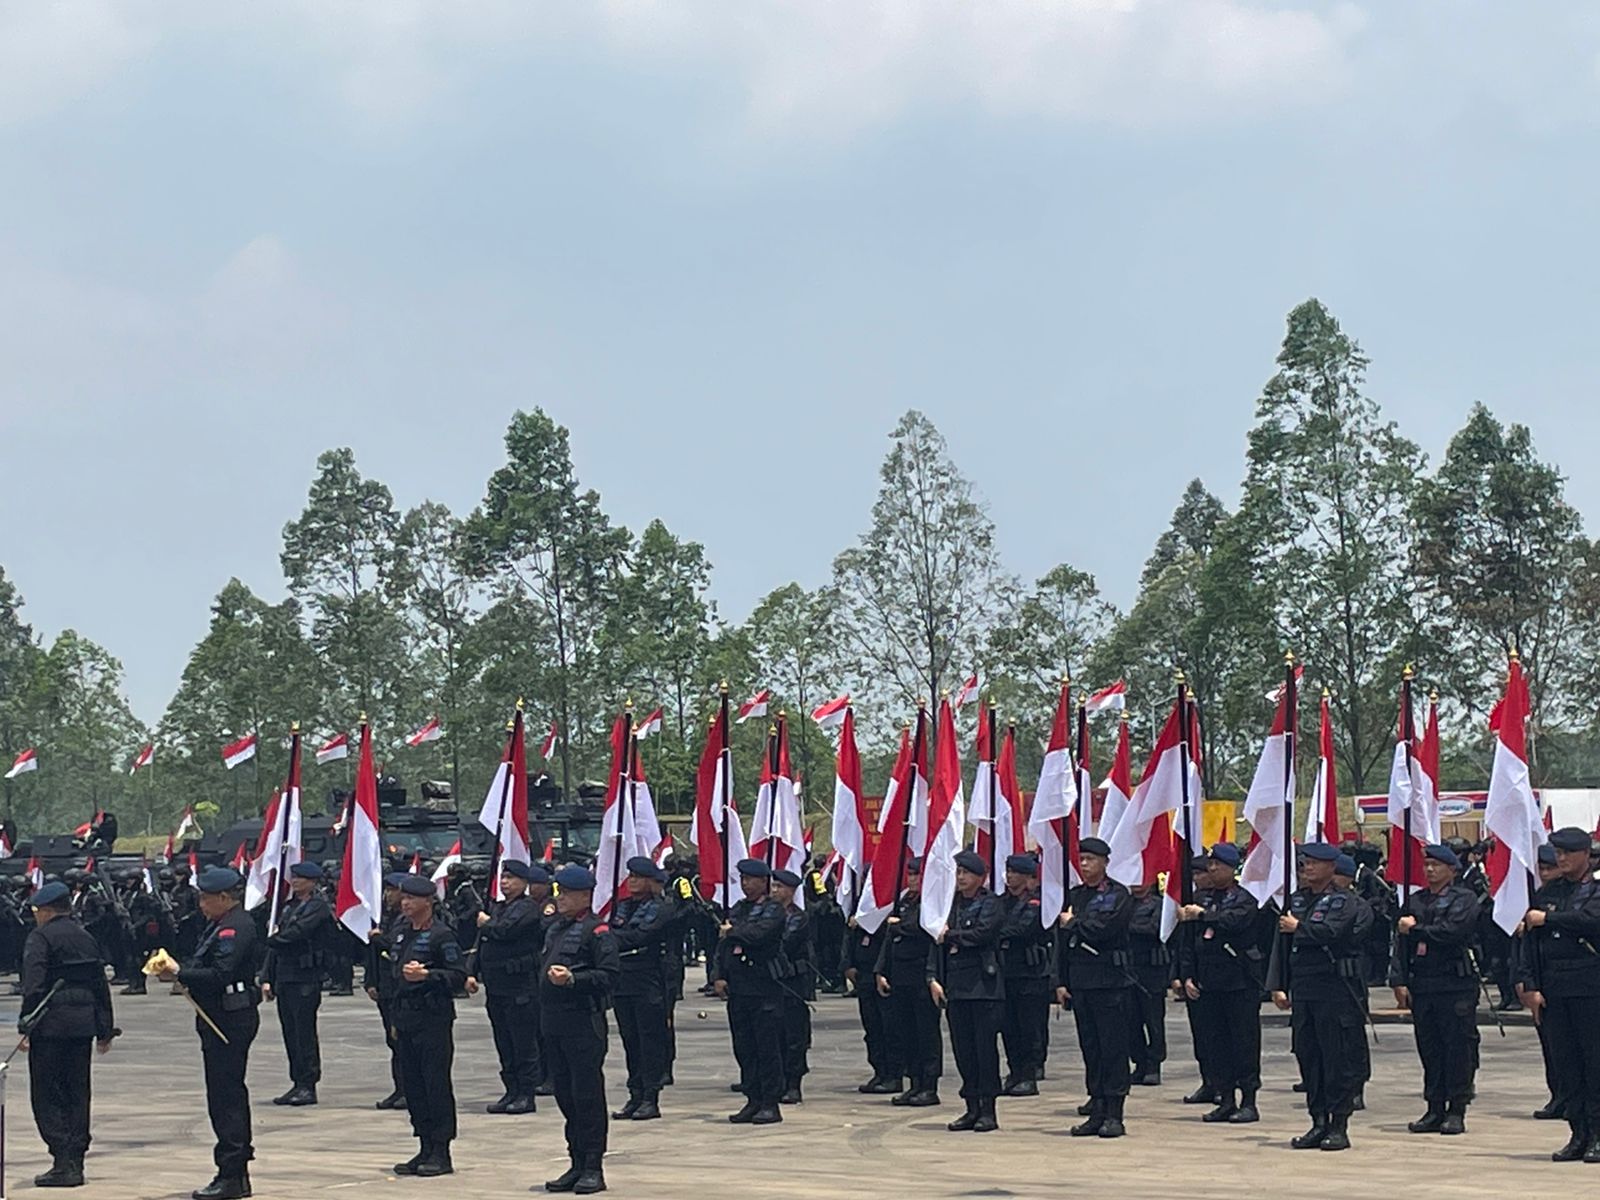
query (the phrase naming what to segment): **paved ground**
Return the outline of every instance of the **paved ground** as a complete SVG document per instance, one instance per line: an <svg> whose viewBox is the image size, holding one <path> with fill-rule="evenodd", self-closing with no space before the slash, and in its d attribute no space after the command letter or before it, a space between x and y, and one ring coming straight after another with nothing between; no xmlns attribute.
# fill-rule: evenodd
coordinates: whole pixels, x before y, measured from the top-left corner
<svg viewBox="0 0 1600 1200"><path fill-rule="evenodd" d="M1194 1083L1186 1023L1176 1007L1168 1015L1173 1044L1166 1087L1138 1089L1129 1106L1130 1136L1116 1142L1066 1137L1082 1083L1070 1017L1053 1020L1049 1077L1039 1098L1000 1101L1001 1132L951 1135L942 1126L960 1110L950 1082L944 1107L909 1115L853 1091L865 1074L853 1000L821 999L807 1100L781 1126L743 1131L727 1126L733 1065L722 1008L696 997L680 1007L679 1085L668 1092L660 1122L614 1124L607 1173L613 1192L670 1199L710 1194L761 1197L873 1195L881 1197L1058 1196L1087 1183L1112 1196L1173 1198L1237 1195L1242 1185L1265 1197L1310 1191L1370 1195L1407 1188L1412 1195L1492 1196L1600 1183L1600 1168L1551 1165L1546 1154L1564 1139L1564 1129L1526 1117L1545 1097L1533 1029L1484 1030L1480 1101L1470 1112L1468 1137L1408 1136L1403 1123L1418 1113L1419 1074L1408 1027L1382 1028L1367 1112L1355 1115L1350 1153L1290 1152L1285 1142L1305 1127L1284 1027L1266 1029L1262 1123L1253 1127L1205 1127L1179 1097ZM462 1119L453 1180L394 1179L388 1166L414 1152L405 1115L373 1111L372 1101L388 1089L380 1030L372 1006L359 997L326 1000L322 1011L325 1076L320 1107L288 1111L265 1103L286 1085L277 1021L268 1007L249 1073L256 1121L255 1195L263 1197L517 1196L565 1167L559 1115L552 1100L525 1117L489 1117L480 1110L499 1093L482 999L461 1005L455 1078ZM190 1010L176 997L117 998L125 1036L95 1068L95 1122L85 1198L167 1200L210 1179L210 1145ZM25 1060L19 1057L10 1091L7 1195L31 1191L30 1177L47 1165L29 1115ZM622 1053L615 1039L608 1063L616 1080ZM0 1004L0 1020L14 1020L14 1001Z"/></svg>

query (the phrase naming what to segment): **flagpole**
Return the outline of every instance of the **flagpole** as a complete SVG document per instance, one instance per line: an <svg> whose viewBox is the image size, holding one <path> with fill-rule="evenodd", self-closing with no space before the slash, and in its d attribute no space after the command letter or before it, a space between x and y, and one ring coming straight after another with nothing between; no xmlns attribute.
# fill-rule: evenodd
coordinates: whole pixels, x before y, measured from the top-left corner
<svg viewBox="0 0 1600 1200"><path fill-rule="evenodd" d="M1060 849L1062 900L1063 912L1070 906L1069 897L1071 888L1070 879L1070 834L1069 825L1073 820L1073 814L1069 812L1060 817ZM1075 790L1078 778L1073 739L1069 734L1066 741L1067 768ZM1070 707L1070 668L1063 671L1061 682L1062 701Z"/></svg>
<svg viewBox="0 0 1600 1200"><path fill-rule="evenodd" d="M720 686L720 718L719 783L721 820L720 835L722 864L723 914L725 920L731 910L732 904L730 849L729 831L731 767L730 733L730 715L727 680L722 680Z"/></svg>
<svg viewBox="0 0 1600 1200"><path fill-rule="evenodd" d="M989 750L988 795L988 809L990 820L991 846L991 891L997 896L1001 892L1001 873L999 865L1001 856L998 838L999 829L997 800L999 795L997 775L998 745L997 741L998 727L996 710L991 703L987 710L987 737Z"/></svg>
<svg viewBox="0 0 1600 1200"><path fill-rule="evenodd" d="M626 723L626 731L630 741L623 754L617 792L614 800L616 820L611 887L606 905L614 914L616 898L621 888L621 879L623 840L622 808L625 788L628 794L631 814L633 750L635 731L632 715L632 702L630 697L625 703L623 718Z"/></svg>
<svg viewBox="0 0 1600 1200"><path fill-rule="evenodd" d="M523 701L520 697L516 703L513 718L506 723L508 739L503 758L506 768L503 778L497 809L494 844L492 848L489 877L489 899L493 899L499 889L498 882L500 871L506 814L512 783L511 773L513 768L515 739L518 733L523 711Z"/></svg>
<svg viewBox="0 0 1600 1200"><path fill-rule="evenodd" d="M1081 838L1084 827L1084 815L1086 810L1092 818L1092 790L1087 791L1081 786L1084 782L1085 768L1089 753L1088 714L1087 705L1088 689L1081 689L1077 717L1077 759L1074 781L1078 788L1078 802L1074 811L1074 824Z"/></svg>
<svg viewBox="0 0 1600 1200"><path fill-rule="evenodd" d="M1297 702L1294 651L1285 651L1285 666L1284 701L1286 706L1284 775L1283 882L1284 905L1287 912L1291 888L1291 880L1293 868L1294 778L1297 726ZM1324 840L1321 836L1321 823L1319 815L1318 827L1319 841Z"/></svg>
<svg viewBox="0 0 1600 1200"><path fill-rule="evenodd" d="M1404 669L1402 680L1402 723L1408 783L1414 785L1414 773L1413 752L1415 733L1412 690L1414 673L1412 666L1408 664ZM1413 877L1411 848L1413 795L1406 804L1403 818L1402 871L1404 893L1401 900L1402 910L1409 899L1414 882Z"/></svg>
<svg viewBox="0 0 1600 1200"><path fill-rule="evenodd" d="M908 845L915 801L915 779L924 748L926 729L926 701L919 699L916 729L909 766L909 789L904 819L901 823L897 873L895 885L895 899L892 916L899 919L902 909Z"/></svg>
<svg viewBox="0 0 1600 1200"><path fill-rule="evenodd" d="M1184 848L1180 868L1180 901L1185 907L1193 903L1193 883L1192 860L1194 854L1189 789L1189 769L1191 749L1189 719L1189 702L1184 671L1176 672L1177 708L1179 719L1179 734L1182 753L1180 760L1180 794Z"/></svg>
<svg viewBox="0 0 1600 1200"><path fill-rule="evenodd" d="M777 808L778 802L777 781L780 768L779 741L779 724L775 722L770 725L767 751L770 782L769 787L765 860L769 869L776 865L776 837L774 832L778 818ZM780 711L778 722L784 721L784 714Z"/></svg>
<svg viewBox="0 0 1600 1200"><path fill-rule="evenodd" d="M297 800L295 784L297 779L301 747L301 738L299 722L292 722L289 770L285 791L280 800L279 825L279 856L272 883L272 895L268 926L269 937L277 932L282 900L284 878L287 873L288 835L290 811ZM256 760L259 764L259 745Z"/></svg>

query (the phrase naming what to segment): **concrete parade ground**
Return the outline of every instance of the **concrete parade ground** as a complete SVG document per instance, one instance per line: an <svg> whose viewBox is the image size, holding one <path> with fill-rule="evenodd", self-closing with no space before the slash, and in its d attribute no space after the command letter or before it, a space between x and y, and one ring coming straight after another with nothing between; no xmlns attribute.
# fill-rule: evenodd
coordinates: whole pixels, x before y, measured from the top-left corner
<svg viewBox="0 0 1600 1200"><path fill-rule="evenodd" d="M962 1111L949 1053L938 1109L904 1110L854 1090L867 1075L854 1000L820 998L804 1105L786 1108L781 1126L738 1129L725 1123L738 1098L727 1089L735 1074L723 1005L694 995L679 1006L678 1084L663 1094L661 1121L612 1123L605 1175L613 1194L661 1197L1056 1197L1083 1189L1118 1197L1269 1197L1297 1194L1451 1196L1526 1194L1600 1185L1600 1168L1550 1163L1547 1155L1565 1140L1566 1125L1528 1118L1546 1097L1535 1031L1527 1025L1482 1028L1482 1067L1465 1137L1409 1135L1404 1122L1421 1114L1420 1073L1408 1025L1381 1025L1367 1110L1352 1117L1350 1152L1290 1151L1286 1142L1307 1126L1284 1024L1264 1030L1262 1121L1254 1126L1205 1126L1180 1097L1196 1084L1185 1015L1169 1006L1170 1053L1164 1086L1136 1089L1127 1106L1129 1135L1117 1141L1066 1136L1084 1093L1071 1016L1053 1017L1048 1075L1038 1098L999 1100L999 1132L950 1134L943 1125ZM276 1108L268 1101L288 1087L277 1017L268 1004L250 1062L256 1155L252 1178L257 1197L515 1197L566 1168L560 1115L552 1098L541 1098L536 1115L490 1117L481 1110L501 1093L482 998L457 1003L455 1082L460 1124L452 1178L396 1179L390 1166L416 1152L406 1115L372 1108L389 1087L386 1055L374 1006L359 995L325 1000L320 1014L324 1077L317 1108ZM147 997L115 997L123 1038L94 1065L94 1139L79 1196L109 1200L170 1200L211 1179L211 1144L191 1011L181 999L155 987ZM6 1119L7 1197L32 1192L31 1177L49 1165L30 1118L24 1055L10 1071ZM621 1043L614 1033L607 1061L611 1107L625 1099ZM14 999L0 1014L14 1023Z"/></svg>

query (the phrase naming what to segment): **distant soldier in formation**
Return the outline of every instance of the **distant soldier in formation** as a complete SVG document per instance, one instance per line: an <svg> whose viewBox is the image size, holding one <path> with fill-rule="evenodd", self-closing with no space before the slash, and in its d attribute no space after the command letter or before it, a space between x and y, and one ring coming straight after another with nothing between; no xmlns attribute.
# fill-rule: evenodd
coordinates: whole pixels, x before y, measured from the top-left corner
<svg viewBox="0 0 1600 1200"><path fill-rule="evenodd" d="M807 913L812 928L817 978L821 987L830 993L842 993L844 989L842 953L844 945L845 915L839 905L834 890L817 865L806 877L807 899Z"/></svg>
<svg viewBox="0 0 1600 1200"><path fill-rule="evenodd" d="M1154 883L1130 888L1133 904L1129 927L1130 981L1133 985L1128 1009L1131 1082L1143 1086L1159 1085L1167 1051L1165 1027L1166 1001L1174 974L1170 951L1160 932L1164 896Z"/></svg>
<svg viewBox="0 0 1600 1200"><path fill-rule="evenodd" d="M335 924L330 907L317 888L323 872L316 862L303 861L290 866L290 898L280 911L277 930L266 937L266 952L261 972L262 998L276 1002L288 1062L291 1087L273 1100L274 1105L305 1106L316 1104L321 1071L320 1045L317 1027L323 976L323 949Z"/></svg>
<svg viewBox="0 0 1600 1200"><path fill-rule="evenodd" d="M376 1102L375 1107L381 1110L404 1109L406 1105L403 1074L399 1054L398 1039L394 1026L394 997L400 980L391 962L398 922L404 920L400 910L401 888L408 874L404 872L390 872L384 876L381 924L370 934L363 976L363 990L376 1004L389 1054L392 1087L388 1095Z"/></svg>
<svg viewBox="0 0 1600 1200"><path fill-rule="evenodd" d="M728 1118L732 1124L771 1124L783 1121L778 1105L783 1093L783 990L778 978L784 967L782 942L786 926L785 910L770 894L771 868L759 859L743 859L736 865L744 898L735 904L720 928L714 984L718 996L727 1000L733 1047L740 1072L739 1087L746 1099L743 1106Z"/></svg>
<svg viewBox="0 0 1600 1200"><path fill-rule="evenodd" d="M1537 1020L1535 1027L1540 1047L1549 1099L1531 1114L1535 1120L1559 1120L1565 1117L1564 1106L1559 1097L1558 1073L1551 1059L1550 1044L1545 1023ZM1516 992L1519 999L1528 1008L1527 993L1537 988L1532 952L1536 939L1526 932L1517 939ZM1537 889L1542 889L1560 874L1555 847L1547 842L1539 847L1537 859ZM1538 890L1531 901L1536 908L1539 903Z"/></svg>
<svg viewBox="0 0 1600 1200"><path fill-rule="evenodd" d="M927 965L928 988L935 1003L946 1011L955 1061L962 1080L960 1094L965 1103L965 1112L946 1126L951 1131L989 1132L998 1128L996 1102L1000 1089L999 1044L1005 999L1005 980L999 965L999 945L1005 914L1000 901L984 886L989 866L975 851L963 850L955 854L955 894L943 936L934 946Z"/></svg>
<svg viewBox="0 0 1600 1200"><path fill-rule="evenodd" d="M1067 909L1059 916L1057 1002L1071 1005L1085 1066L1088 1103L1087 1120L1069 1129L1072 1136L1122 1137L1125 1132L1125 1105L1130 1083L1127 1009L1131 984L1129 938L1133 901L1126 887L1107 876L1110 851L1106 842L1093 836L1080 841L1081 884L1070 890Z"/></svg>
<svg viewBox="0 0 1600 1200"><path fill-rule="evenodd" d="M452 1081L454 996L465 982L464 955L451 926L435 919L435 890L432 882L418 875L407 875L401 886L401 921L396 924L390 956L394 978L393 1019L410 1122L420 1145L419 1153L392 1168L397 1175L433 1177L454 1172L450 1148L456 1134L456 1107Z"/></svg>
<svg viewBox="0 0 1600 1200"><path fill-rule="evenodd" d="M881 924L875 932L858 927L852 916L847 925L840 957L845 984L853 990L863 1034L866 1056L871 1073L870 1079L856 1087L859 1093L873 1095L896 1094L901 1093L905 1072L900 1056L900 1040L890 1028L888 1019L889 999L880 995L876 985L875 972L881 948L887 936L887 927Z"/></svg>
<svg viewBox="0 0 1600 1200"><path fill-rule="evenodd" d="M626 1061L628 1100L611 1118L619 1120L647 1120L660 1118L659 1095L667 1067L667 941L674 927L675 909L664 896L666 873L648 857L638 856L627 860L627 895L617 903L610 926L619 957L619 973L614 990L614 1007Z"/></svg>
<svg viewBox="0 0 1600 1200"><path fill-rule="evenodd" d="M1355 884L1358 868L1353 856L1341 849L1335 860L1334 887L1350 898L1364 916L1367 932L1358 952L1359 962L1353 973L1357 981L1351 988L1358 1001L1363 1022L1369 1021L1370 1005L1369 990L1366 985L1366 950L1372 943L1371 926L1378 924L1378 914L1363 900L1355 889ZM1372 1076L1371 1046L1364 1034L1359 1041L1361 1064L1358 1087L1352 1106L1353 1111L1365 1110L1365 1086Z"/></svg>
<svg viewBox="0 0 1600 1200"><path fill-rule="evenodd" d="M784 909L782 1001L784 1044L784 1090L780 1098L782 1104L799 1104L802 1100L802 1082L809 1069L808 1056L811 1043L811 1003L816 997L816 969L812 926L808 911L797 904L795 897L801 885L801 876L781 868L772 873L772 896Z"/></svg>
<svg viewBox="0 0 1600 1200"><path fill-rule="evenodd" d="M535 882L548 886L549 877L543 865L508 860L500 866L500 889L505 899L477 915L477 951L471 956L466 991L475 993L480 983L486 991L486 1006L499 1064L504 1094L485 1109L491 1114L522 1114L536 1111L536 1089L540 1072L539 970L545 926L543 909L528 892Z"/></svg>
<svg viewBox="0 0 1600 1200"><path fill-rule="evenodd" d="M890 1034L897 1041L899 1062L904 1065L909 1081L907 1090L890 1101L897 1106L923 1107L940 1105L938 1089L942 1072L943 1052L939 1010L926 983L926 966L934 944L920 923L922 860L918 857L908 860L905 883L895 912L885 919L878 960L874 967L875 984L880 997L886 1001L885 1017Z"/></svg>
<svg viewBox="0 0 1600 1200"><path fill-rule="evenodd" d="M1051 1000L1050 983L1051 931L1041 918L1041 903L1037 882L1039 863L1032 854L1012 854L1005 859L1005 894L1000 898L1004 916L1000 934L1000 959L1004 985L1002 1035L1008 1069L1000 1091L1007 1096L1036 1096L1045 1061Z"/></svg>

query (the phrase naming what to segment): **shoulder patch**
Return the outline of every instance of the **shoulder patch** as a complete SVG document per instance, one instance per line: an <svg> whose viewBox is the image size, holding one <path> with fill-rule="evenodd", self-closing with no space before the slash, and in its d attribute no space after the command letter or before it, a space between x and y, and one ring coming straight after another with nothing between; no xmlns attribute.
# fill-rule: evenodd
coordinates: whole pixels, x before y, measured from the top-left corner
<svg viewBox="0 0 1600 1200"><path fill-rule="evenodd" d="M224 927L218 931L218 937L224 939L236 937L237 931L230 927Z"/></svg>
<svg viewBox="0 0 1600 1200"><path fill-rule="evenodd" d="M459 945L454 942L449 942L444 945L443 952L446 962L453 964L461 959L461 951Z"/></svg>
<svg viewBox="0 0 1600 1200"><path fill-rule="evenodd" d="M610 928L608 923L600 922L594 926L593 932L597 934L609 932Z"/></svg>
<svg viewBox="0 0 1600 1200"><path fill-rule="evenodd" d="M1041 900L1038 898L1031 898L1027 903L1032 907L1041 907Z"/></svg>

